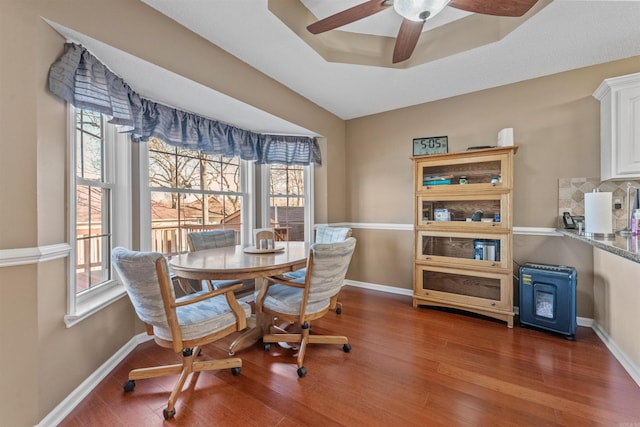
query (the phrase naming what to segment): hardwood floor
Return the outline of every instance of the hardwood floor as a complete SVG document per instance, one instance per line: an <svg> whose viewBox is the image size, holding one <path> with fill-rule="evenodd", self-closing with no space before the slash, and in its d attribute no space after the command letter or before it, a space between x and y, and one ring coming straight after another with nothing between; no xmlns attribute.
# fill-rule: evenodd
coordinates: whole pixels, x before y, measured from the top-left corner
<svg viewBox="0 0 640 427"><path fill-rule="evenodd" d="M413 309L409 297L345 287L341 293L342 315L331 313L312 324L314 333L347 334L354 349L345 354L339 345L310 346L305 357L306 377L298 378L292 351L274 346L266 353L260 344L238 353L243 360L242 373L235 378L229 370L202 373L187 381L173 420L164 421L162 411L177 377L139 380L133 393L123 393L122 385L130 368L177 362L178 356L149 342L142 344L119 365L60 425L64 427L81 426L149 426L170 425L210 426L501 426L640 426L640 388L610 353L590 328L579 327L573 343L555 334L517 327L509 329L501 322L427 308ZM231 338L204 348L202 357L224 357Z"/></svg>

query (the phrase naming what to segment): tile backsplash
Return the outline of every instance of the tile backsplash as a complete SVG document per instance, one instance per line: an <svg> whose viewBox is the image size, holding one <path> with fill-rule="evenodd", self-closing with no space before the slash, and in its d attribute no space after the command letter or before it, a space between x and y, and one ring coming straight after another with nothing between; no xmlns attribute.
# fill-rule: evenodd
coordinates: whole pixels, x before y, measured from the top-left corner
<svg viewBox="0 0 640 427"><path fill-rule="evenodd" d="M615 209L612 205L613 219L613 230L616 231L623 229L628 226L628 217L627 215L629 203L626 196L628 183L635 187L640 188L640 181L636 180L614 181L601 181L599 177L591 178L560 178L558 191L559 227L563 227L561 217L563 212L568 212L572 215L584 215L584 194L589 193L596 189L602 192L611 192L613 202L619 200L622 205L622 209ZM630 197L633 199L633 190Z"/></svg>

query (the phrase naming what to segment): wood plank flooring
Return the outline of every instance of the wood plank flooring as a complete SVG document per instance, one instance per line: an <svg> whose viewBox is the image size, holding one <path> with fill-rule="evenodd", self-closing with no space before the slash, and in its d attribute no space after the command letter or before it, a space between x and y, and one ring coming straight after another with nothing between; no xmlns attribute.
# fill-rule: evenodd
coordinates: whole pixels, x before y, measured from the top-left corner
<svg viewBox="0 0 640 427"><path fill-rule="evenodd" d="M345 334L354 348L345 354L339 345L310 346L305 357L306 378L298 378L292 351L274 346L266 353L260 344L236 354L244 360L242 373L235 378L229 370L201 373L188 380L177 404L175 419L164 421L162 411L177 377L139 380L133 393L123 393L122 386L131 368L178 362L177 355L150 342L142 344L131 354L61 423L61 427L88 426L307 426L605 426L640 427L640 389L590 328L579 327L574 342L554 334L518 327L509 330L503 322L427 308L412 309L410 297L393 295L345 286L341 294L342 315L331 313L312 324L314 334ZM202 357L223 358L232 338L204 347Z"/></svg>

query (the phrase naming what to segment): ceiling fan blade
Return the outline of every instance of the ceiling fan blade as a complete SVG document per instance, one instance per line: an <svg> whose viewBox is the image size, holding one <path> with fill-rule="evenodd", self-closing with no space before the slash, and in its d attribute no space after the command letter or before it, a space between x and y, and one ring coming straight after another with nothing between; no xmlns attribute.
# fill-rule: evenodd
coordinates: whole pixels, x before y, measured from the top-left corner
<svg viewBox="0 0 640 427"><path fill-rule="evenodd" d="M370 0L366 2L347 9L311 24L306 28L313 34L317 34L325 32L345 25L367 17L379 12L387 8L392 5L392 1L380 0Z"/></svg>
<svg viewBox="0 0 640 427"><path fill-rule="evenodd" d="M524 15L538 0L495 0L491 1L481 0L451 0L447 5L452 7L470 12L497 16L516 17Z"/></svg>
<svg viewBox="0 0 640 427"><path fill-rule="evenodd" d="M404 18L397 36L393 54L393 64L409 59L413 52L416 46L424 25L424 21L413 21Z"/></svg>

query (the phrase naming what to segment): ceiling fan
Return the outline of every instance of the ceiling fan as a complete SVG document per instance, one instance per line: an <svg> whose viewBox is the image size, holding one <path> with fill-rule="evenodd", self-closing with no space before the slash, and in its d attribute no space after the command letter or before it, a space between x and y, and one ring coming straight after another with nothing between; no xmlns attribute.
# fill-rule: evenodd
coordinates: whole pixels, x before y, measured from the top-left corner
<svg viewBox="0 0 640 427"><path fill-rule="evenodd" d="M494 0L490 1L482 0L370 0L315 22L307 27L308 31L315 35L334 29L370 16L392 6L403 19L396 40L393 56L393 64L401 62L410 58L416 46L424 25L426 21L434 16L447 6L475 13L499 16L514 17L523 16L538 0Z"/></svg>

